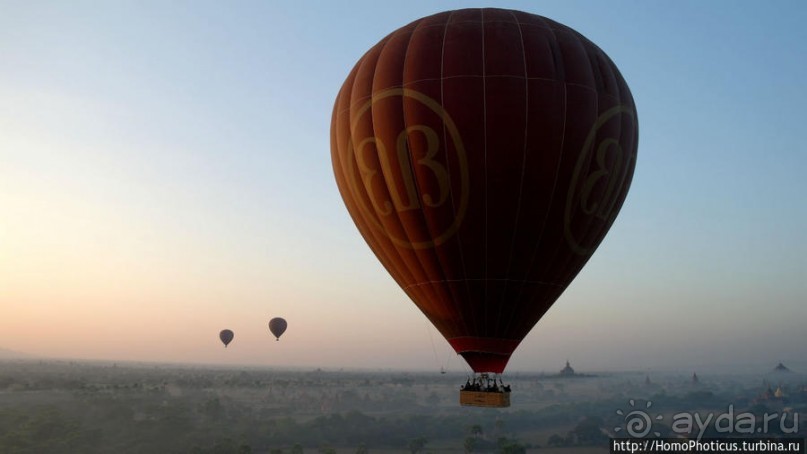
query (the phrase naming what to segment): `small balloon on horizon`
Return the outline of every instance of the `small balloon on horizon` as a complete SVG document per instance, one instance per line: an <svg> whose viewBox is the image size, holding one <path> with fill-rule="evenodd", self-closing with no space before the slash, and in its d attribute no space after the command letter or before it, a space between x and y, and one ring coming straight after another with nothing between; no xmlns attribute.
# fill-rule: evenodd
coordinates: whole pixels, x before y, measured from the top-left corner
<svg viewBox="0 0 807 454"><path fill-rule="evenodd" d="M233 330L225 329L221 331L220 330L219 336L220 340L224 345L226 349L228 345L232 340L233 340L234 336Z"/></svg>
<svg viewBox="0 0 807 454"><path fill-rule="evenodd" d="M275 317L270 320L268 324L270 332L276 337L276 341L279 341L279 337L285 332L288 326L286 320L280 317Z"/></svg>

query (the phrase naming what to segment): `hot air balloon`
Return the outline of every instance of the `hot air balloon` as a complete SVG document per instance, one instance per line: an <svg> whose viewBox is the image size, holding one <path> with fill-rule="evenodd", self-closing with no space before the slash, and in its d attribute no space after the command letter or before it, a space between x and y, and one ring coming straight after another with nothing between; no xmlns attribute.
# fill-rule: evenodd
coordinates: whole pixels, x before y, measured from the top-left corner
<svg viewBox="0 0 807 454"><path fill-rule="evenodd" d="M476 373L502 373L514 350L585 265L612 225L626 197L635 166L638 141L637 115L631 92L615 64L600 48L573 29L544 17L513 10L487 8L447 11L419 19L389 34L360 58L340 89L332 112L331 155L336 181L344 203L362 236L390 275Z"/></svg>
<svg viewBox="0 0 807 454"><path fill-rule="evenodd" d="M227 347L229 343L233 340L234 336L234 332L228 329L225 329L220 332L219 337L222 343L224 344L225 348Z"/></svg>
<svg viewBox="0 0 807 454"><path fill-rule="evenodd" d="M268 326L271 332L276 338L277 341L279 341L279 337L286 331L288 325L285 319L278 317L270 319Z"/></svg>

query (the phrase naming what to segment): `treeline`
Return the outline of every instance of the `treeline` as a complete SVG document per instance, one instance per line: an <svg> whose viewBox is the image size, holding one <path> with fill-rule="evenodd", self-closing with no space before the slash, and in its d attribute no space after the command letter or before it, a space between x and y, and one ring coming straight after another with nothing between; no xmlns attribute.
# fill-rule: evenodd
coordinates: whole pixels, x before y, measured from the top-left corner
<svg viewBox="0 0 807 454"><path fill-rule="evenodd" d="M527 378L514 381L514 395L525 400L504 411L462 407L457 404L458 377L414 374L252 370L101 365L19 362L0 366L0 453L80 452L85 453L254 453L267 454L400 452L493 452L515 454L543 445L560 447L601 446L606 435L627 422L615 410L630 411L636 397L637 408L646 409L645 400L653 401L652 413L670 414L695 408L724 411L729 403L755 413L788 411L807 415L807 387L782 386L787 394L784 400L759 402L759 386L688 386L668 392L660 386L616 386L617 381L554 383L551 387ZM561 393L563 397L545 398L549 387ZM663 434L671 433L660 421L653 428ZM597 394L577 394L587 386ZM800 434L807 434L807 422L802 420Z"/></svg>
<svg viewBox="0 0 807 454"><path fill-rule="evenodd" d="M89 453L121 452L126 453L188 453L263 453L328 452L347 449L354 450L392 449L405 452L424 452L430 444L453 445L455 450L494 452L523 452L529 445L519 441L506 426L516 419L515 414L495 419L487 424L483 420L460 415L441 415L371 416L355 411L299 420L293 417L264 418L223 405L215 399L195 404L188 401L154 402L147 414L140 414L125 400L108 399L103 401L85 402L73 406L53 404L22 408L4 408L0 413L0 453L76 452ZM470 426L486 428L475 433L469 432L469 422L478 422ZM537 420L544 419L535 415L520 415Z"/></svg>

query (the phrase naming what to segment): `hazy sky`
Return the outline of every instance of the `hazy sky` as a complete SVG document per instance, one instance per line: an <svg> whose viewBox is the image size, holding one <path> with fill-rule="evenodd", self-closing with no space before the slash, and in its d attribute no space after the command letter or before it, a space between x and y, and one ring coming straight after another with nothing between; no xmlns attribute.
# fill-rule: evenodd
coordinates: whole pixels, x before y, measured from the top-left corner
<svg viewBox="0 0 807 454"><path fill-rule="evenodd" d="M270 365L468 370L384 270L357 232L337 191L330 164L330 116L337 91L357 59L387 33L419 17L459 7L498 6L544 15L572 27L594 41L614 60L631 88L639 112L640 142L634 181L620 216L591 261L513 355L508 371L558 370L568 357L578 369L704 369L728 366L769 368L781 361L807 372L807 141L807 3L801 1L623 2L517 1L505 2L409 1L313 2L91 1L0 1L0 347L42 356ZM279 343L270 337L266 324L273 315L286 317L290 327ZM229 349L222 349L216 334L225 327L237 333Z"/></svg>

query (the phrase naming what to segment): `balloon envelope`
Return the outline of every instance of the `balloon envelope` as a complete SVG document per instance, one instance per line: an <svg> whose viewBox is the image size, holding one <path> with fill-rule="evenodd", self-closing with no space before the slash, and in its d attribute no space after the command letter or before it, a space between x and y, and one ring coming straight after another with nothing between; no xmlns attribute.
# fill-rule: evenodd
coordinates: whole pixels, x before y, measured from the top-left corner
<svg viewBox="0 0 807 454"><path fill-rule="evenodd" d="M348 210L359 231L388 272L454 348L478 372L502 372L516 347L577 275L610 229L627 195L635 165L638 140L637 116L631 92L616 66L601 49L571 28L537 15L502 9L467 9L440 13L417 20L385 37L359 60L342 85L334 106L331 130L331 157L337 185Z"/></svg>
<svg viewBox="0 0 807 454"><path fill-rule="evenodd" d="M270 320L269 323L269 328L271 332L276 338L277 341L279 338L286 330L288 325L285 319L278 317Z"/></svg>
<svg viewBox="0 0 807 454"><path fill-rule="evenodd" d="M234 332L228 329L225 329L220 332L219 336L221 340L225 347L227 347L229 343L233 340L234 336Z"/></svg>

